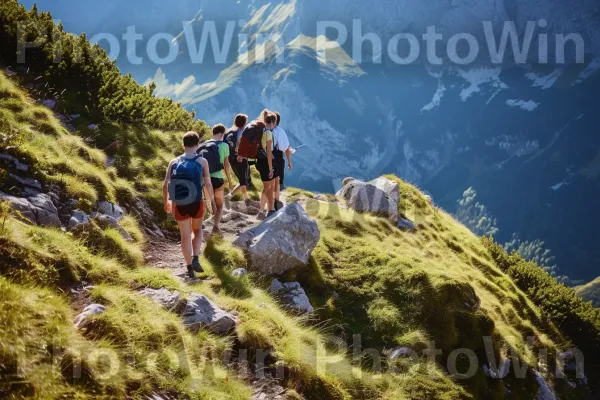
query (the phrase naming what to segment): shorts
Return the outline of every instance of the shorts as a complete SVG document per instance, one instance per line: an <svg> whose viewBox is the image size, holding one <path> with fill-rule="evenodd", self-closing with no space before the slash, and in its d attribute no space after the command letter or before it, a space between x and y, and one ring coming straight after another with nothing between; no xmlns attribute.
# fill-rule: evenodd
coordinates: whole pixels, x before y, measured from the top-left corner
<svg viewBox="0 0 600 400"><path fill-rule="evenodd" d="M206 211L206 205L203 199L200 203L190 204L191 205L178 206L174 204L172 208L174 217L176 221L185 221L191 218L196 219L203 219Z"/></svg>
<svg viewBox="0 0 600 400"><path fill-rule="evenodd" d="M224 186L224 179L220 178L210 177L213 188L213 190L217 190Z"/></svg>
<svg viewBox="0 0 600 400"><path fill-rule="evenodd" d="M268 182L278 177L276 169L274 170L272 178L269 178L269 169L268 162L267 158L259 158L256 163L256 167L260 174L261 180L264 182Z"/></svg>
<svg viewBox="0 0 600 400"><path fill-rule="evenodd" d="M284 174L285 174L286 162L284 158L275 157L274 162L274 166L276 174L280 179L280 183L283 184Z"/></svg>
<svg viewBox="0 0 600 400"><path fill-rule="evenodd" d="M230 159L230 164L236 176L239 181L241 186L249 186L250 178L250 171L248 161L247 159L243 159L242 162L238 162L237 159Z"/></svg>

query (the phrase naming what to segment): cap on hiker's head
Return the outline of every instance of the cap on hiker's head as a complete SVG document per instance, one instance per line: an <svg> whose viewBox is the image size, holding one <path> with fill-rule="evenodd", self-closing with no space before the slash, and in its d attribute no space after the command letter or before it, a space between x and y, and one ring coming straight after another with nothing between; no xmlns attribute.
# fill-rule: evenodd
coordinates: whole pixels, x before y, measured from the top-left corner
<svg viewBox="0 0 600 400"><path fill-rule="evenodd" d="M198 133L194 131L188 131L183 137L183 143L184 147L189 148L196 146L200 143L200 137Z"/></svg>

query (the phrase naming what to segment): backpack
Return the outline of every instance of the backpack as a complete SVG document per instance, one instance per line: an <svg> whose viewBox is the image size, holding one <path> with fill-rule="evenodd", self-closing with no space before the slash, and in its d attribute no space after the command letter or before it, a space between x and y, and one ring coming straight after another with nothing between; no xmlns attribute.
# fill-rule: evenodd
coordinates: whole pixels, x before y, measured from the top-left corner
<svg viewBox="0 0 600 400"><path fill-rule="evenodd" d="M218 145L224 142L212 140L208 140L201 145L196 153L206 159L208 163L210 173L215 173L221 171L224 167L221 161Z"/></svg>
<svg viewBox="0 0 600 400"><path fill-rule="evenodd" d="M259 121L253 121L243 130L238 151L238 156L246 158L257 159L262 148L262 136L266 128L265 124Z"/></svg>
<svg viewBox="0 0 600 400"><path fill-rule="evenodd" d="M241 129L230 129L226 134L224 138L224 141L229 145L230 151L230 158L237 158L237 143L240 135L242 131Z"/></svg>
<svg viewBox="0 0 600 400"><path fill-rule="evenodd" d="M203 193L203 166L197 162L199 156L189 159L182 155L171 168L171 175L168 186L169 199L179 206L183 206L201 202Z"/></svg>

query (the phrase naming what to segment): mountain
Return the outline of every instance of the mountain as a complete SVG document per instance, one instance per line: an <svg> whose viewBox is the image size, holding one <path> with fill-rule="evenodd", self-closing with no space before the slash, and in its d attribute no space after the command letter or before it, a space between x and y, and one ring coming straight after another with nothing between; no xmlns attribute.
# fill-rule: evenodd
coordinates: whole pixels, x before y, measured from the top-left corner
<svg viewBox="0 0 600 400"><path fill-rule="evenodd" d="M585 300L593 303L595 307L600 307L600 278L598 278L592 281L587 284L579 286L575 288L576 293Z"/></svg>
<svg viewBox="0 0 600 400"><path fill-rule="evenodd" d="M593 279L600 258L591 227L600 222L600 213L589 213L599 193L598 174L600 143L595 133L598 122L595 95L600 84L600 39L597 1L580 1L574 9L558 1L514 1L454 2L380 1L376 3L301 0L287 1L194 1L173 5L157 0L149 2L111 2L101 8L92 2L37 2L62 20L67 30L92 34L107 32L120 37L131 24L144 36L135 49L142 56L150 34L166 31L178 39L180 54L172 64L155 65L147 59L140 65L132 64L122 50L116 63L140 82L156 82L158 95L171 97L211 123L228 122L240 111L255 116L264 108L278 109L284 116L283 124L295 145L308 144L295 155L295 169L289 173L289 183L311 190L333 192L346 175L369 179L391 172L424 188L444 207L461 215L459 202L470 187L487 211L487 219L496 221L496 240L521 248L536 243L551 253L549 269L574 281ZM432 24L446 38L457 33L470 33L480 42L481 54L473 63L464 66L449 62L447 55L442 66L429 64L424 55L411 65L401 66L391 61L385 50L392 35L402 32L422 36ZM490 21L498 40L506 21L514 21L519 35L525 35L528 21L536 21L528 62L516 65L510 48L501 64L491 64L482 21ZM224 38L228 21L234 24L231 47L222 60L213 59L210 44L202 64L192 64L182 21L188 21L198 40L209 22L214 22L220 39ZM579 33L585 45L584 63L576 64L573 44L566 46L566 64L556 64L555 34ZM354 54L353 20L359 18L363 34L376 33L383 43L382 64L373 63L370 43ZM317 23L324 21L339 23L349 32L346 44L337 44L335 31L328 31L327 53L317 52ZM537 57L542 33L549 36L549 62L543 65ZM280 46L266 45L264 64L255 58L263 40L276 40ZM539 27L544 18L547 28ZM250 55L245 63L242 54Z"/></svg>
<svg viewBox="0 0 600 400"><path fill-rule="evenodd" d="M276 224L288 241L272 241L269 250L284 251L306 239L293 228L307 222L319 233L306 260L277 277L292 290L280 296L266 265L252 264L250 255L231 245L241 231L259 224L241 202L233 202L241 211L229 211L223 234L207 238L201 261L205 271L197 280L184 278L175 223L167 218L162 203L162 182L165 165L180 152L181 135L190 128L205 133L207 127L172 101L155 96L153 88L139 86L107 61L105 53L90 45L85 36L74 38L52 24L50 16L35 9L28 13L13 0L0 3L0 34L5 43L14 44L17 21L25 22L32 39L42 40L38 26L51 27L60 44L78 41L85 57L78 63L68 51L60 68L51 63L54 48L47 42L26 65L15 68L10 45L0 49L0 311L0 396L8 398L135 398L246 399L250 398L323 399L512 399L596 398L600 373L600 313L536 264L508 252L489 238L479 238L412 184L390 174L379 179L390 195L366 198L367 205L385 198L394 217L357 211L352 199L289 188L285 200L296 203L260 225L267 231ZM311 314L297 313L288 298L310 304ZM346 179L345 186L367 187L375 184ZM580 352L585 355L585 375L578 371ZM296 213L293 222L285 223L289 209ZM469 190L462 205L469 205L474 196Z"/></svg>

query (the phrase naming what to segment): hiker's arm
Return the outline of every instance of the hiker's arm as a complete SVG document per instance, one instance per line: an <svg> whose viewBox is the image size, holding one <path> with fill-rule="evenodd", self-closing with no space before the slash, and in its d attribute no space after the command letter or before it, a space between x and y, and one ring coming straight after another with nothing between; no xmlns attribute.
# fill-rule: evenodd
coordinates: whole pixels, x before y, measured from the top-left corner
<svg viewBox="0 0 600 400"><path fill-rule="evenodd" d="M231 190L232 188L232 181L230 171L230 164L229 159L230 158L226 157L224 163L224 167L228 182L229 189Z"/></svg>
<svg viewBox="0 0 600 400"><path fill-rule="evenodd" d="M272 140L268 140L266 144L267 159L269 170L269 178L272 178L274 174L273 168L272 157Z"/></svg>
<svg viewBox="0 0 600 400"><path fill-rule="evenodd" d="M204 187L208 194L210 201L213 215L216 214L216 209L217 209L215 200L213 187L211 182L209 169L208 162L204 159L202 159L201 162L203 169L203 177Z"/></svg>
<svg viewBox="0 0 600 400"><path fill-rule="evenodd" d="M170 179L171 171L172 166L174 162L174 160L169 163L169 165L167 168L165 178L163 184L163 199L164 209L167 214L171 213L171 203L168 198L168 183Z"/></svg>
<svg viewBox="0 0 600 400"><path fill-rule="evenodd" d="M292 148L288 147L285 152L288 163L288 169L290 169L291 171L292 167L291 154L292 154L291 149Z"/></svg>

